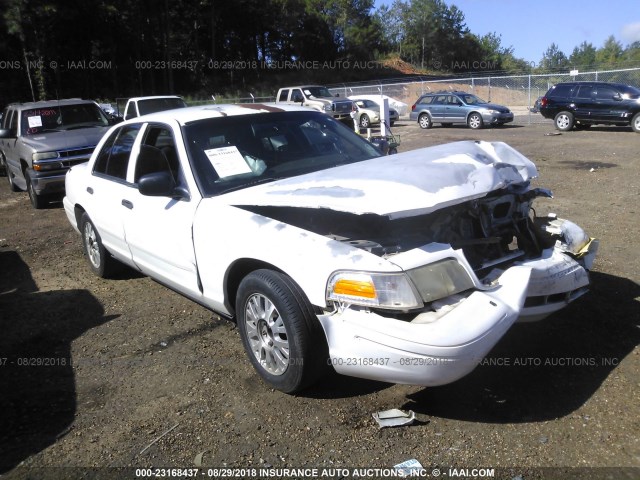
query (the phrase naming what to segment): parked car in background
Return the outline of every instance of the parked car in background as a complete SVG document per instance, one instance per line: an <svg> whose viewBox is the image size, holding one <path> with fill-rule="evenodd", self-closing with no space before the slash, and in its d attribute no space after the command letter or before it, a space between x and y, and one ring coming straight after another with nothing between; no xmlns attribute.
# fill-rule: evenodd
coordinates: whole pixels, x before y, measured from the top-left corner
<svg viewBox="0 0 640 480"><path fill-rule="evenodd" d="M0 132L0 161L5 167L11 191L27 190L34 209L42 208L48 203L50 195L64 193L65 174L70 167L88 160L95 146L112 123L96 103L92 101L79 99L60 100L10 104L4 109Z"/></svg>
<svg viewBox="0 0 640 480"><path fill-rule="evenodd" d="M180 96L146 96L144 97L134 97L128 99L124 111L123 119L126 120L151 113L173 109L187 107L186 103Z"/></svg>
<svg viewBox="0 0 640 480"><path fill-rule="evenodd" d="M356 108L355 121L360 128L368 128L374 125L380 124L381 120L381 113L380 115L381 106L372 100L366 99L358 99L349 97L353 102ZM398 112L390 107L389 109L389 117L387 120L387 125L392 126L399 118Z"/></svg>
<svg viewBox="0 0 640 480"><path fill-rule="evenodd" d="M64 207L71 225L80 233L90 269L100 276L107 276L119 260L235 322L252 366L270 387L292 393L312 384L330 367L342 374L396 383L441 386L471 372L516 320L540 320L586 292L597 243L574 224L553 215L537 217L532 205L536 197L550 196L550 192L529 185L538 172L532 162L505 144L467 141L384 156L367 141L328 115L297 106L249 104L194 107L152 114L115 125L100 142L88 163L75 166L67 173Z"/></svg>
<svg viewBox="0 0 640 480"><path fill-rule="evenodd" d="M455 124L465 124L474 129L479 129L486 125L501 125L513 121L513 113L505 106L486 102L473 94L458 91L448 92L429 93L421 96L411 108L410 119L418 122L421 128L426 129L431 128L434 123L440 123L444 126Z"/></svg>
<svg viewBox="0 0 640 480"><path fill-rule="evenodd" d="M585 129L597 124L610 125L630 126L634 132L640 133L640 89L633 86L615 83L597 82L565 82L552 86L541 100L540 113L546 118L554 119L555 127L562 131L569 131L574 128Z"/></svg>
<svg viewBox="0 0 640 480"><path fill-rule="evenodd" d="M535 101L532 107L528 108L531 113L539 113L540 111L541 101L543 97L541 96L539 96Z"/></svg>
<svg viewBox="0 0 640 480"><path fill-rule="evenodd" d="M399 116L403 116L407 114L409 110L409 106L405 103L393 98L386 95L374 94L359 94L355 95L351 95L347 98L354 99L365 99L375 101L379 106L385 98L388 100L389 106L391 108L398 112Z"/></svg>
<svg viewBox="0 0 640 480"><path fill-rule="evenodd" d="M327 87L318 85L308 85L306 86L297 86L280 88L276 97L276 104L281 105L299 105L311 108L331 116L336 119L343 120L350 120L353 106L351 100L332 94Z"/></svg>

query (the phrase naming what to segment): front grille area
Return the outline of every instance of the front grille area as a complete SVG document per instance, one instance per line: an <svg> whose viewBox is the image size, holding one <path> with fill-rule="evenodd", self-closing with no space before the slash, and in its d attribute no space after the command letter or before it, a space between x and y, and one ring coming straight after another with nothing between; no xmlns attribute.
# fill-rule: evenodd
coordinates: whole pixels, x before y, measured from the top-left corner
<svg viewBox="0 0 640 480"><path fill-rule="evenodd" d="M90 147L85 147L74 149L64 150L58 151L59 157L63 159L74 157L84 157L89 158L93 152L95 145Z"/></svg>

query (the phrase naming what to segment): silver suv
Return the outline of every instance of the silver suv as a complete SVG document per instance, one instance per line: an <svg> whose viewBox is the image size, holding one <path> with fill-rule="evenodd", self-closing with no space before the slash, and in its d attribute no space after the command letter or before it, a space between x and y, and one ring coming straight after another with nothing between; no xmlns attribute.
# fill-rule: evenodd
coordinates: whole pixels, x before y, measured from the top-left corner
<svg viewBox="0 0 640 480"><path fill-rule="evenodd" d="M410 119L417 121L421 128L426 129L431 128L435 122L446 126L456 123L466 124L473 129L478 129L486 125L500 125L513 121L514 117L512 112L505 106L489 103L472 94L458 91L441 92L422 95L411 108Z"/></svg>
<svg viewBox="0 0 640 480"><path fill-rule="evenodd" d="M95 102L81 99L66 99L62 100L10 104L4 109L0 126L0 163L4 168L12 191L27 190L34 209L43 208L48 202L50 195L64 193L65 174L71 166L88 160L96 145L109 127L111 122Z"/></svg>

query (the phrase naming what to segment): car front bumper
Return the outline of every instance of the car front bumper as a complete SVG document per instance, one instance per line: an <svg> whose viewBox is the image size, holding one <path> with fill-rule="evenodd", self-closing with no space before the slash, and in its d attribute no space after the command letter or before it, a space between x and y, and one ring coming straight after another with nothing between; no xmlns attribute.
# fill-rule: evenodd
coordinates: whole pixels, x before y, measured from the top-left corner
<svg viewBox="0 0 640 480"><path fill-rule="evenodd" d="M592 241L586 253L577 260L553 248L547 249L539 259L523 262L502 272L495 286L488 290L476 290L467 296L453 301L440 311L417 315L412 321L404 321L384 316L380 313L346 306L335 312L318 316L326 335L330 356L329 361L336 371L341 374L393 383L434 386L447 384L457 380L471 372L515 322L539 320L562 308L586 291L589 282L587 269L591 266L598 247L597 241ZM532 306L526 306L530 298L536 299Z"/></svg>
<svg viewBox="0 0 640 480"><path fill-rule="evenodd" d="M512 112L507 113L497 113L491 114L483 113L483 121L488 124L500 124L512 122L514 120L514 116Z"/></svg>
<svg viewBox="0 0 640 480"><path fill-rule="evenodd" d="M59 170L54 172L41 172L29 171L29 179L36 194L39 195L63 193L65 189L65 183L66 169L62 174Z"/></svg>

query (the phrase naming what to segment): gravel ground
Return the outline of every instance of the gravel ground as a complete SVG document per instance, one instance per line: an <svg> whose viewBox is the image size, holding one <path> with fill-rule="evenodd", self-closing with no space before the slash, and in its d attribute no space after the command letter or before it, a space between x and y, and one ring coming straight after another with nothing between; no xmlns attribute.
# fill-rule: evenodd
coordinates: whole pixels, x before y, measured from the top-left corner
<svg viewBox="0 0 640 480"><path fill-rule="evenodd" d="M640 183L638 155L640 136L622 128L599 128L550 136L552 124L520 125L474 131L461 127L421 130L414 122L401 121L393 131L401 135L401 151L462 139L500 140L509 143L537 163L541 174L537 184L553 189L556 198L536 200L538 213L555 212L574 221L602 241L592 275L593 291L564 310L542 322L514 326L473 373L451 385L434 388L384 384L334 375L296 397L268 389L251 369L234 325L139 274L127 270L118 279L102 280L92 276L82 255L79 235L69 226L60 203L39 211L32 210L26 193L10 193L6 179L0 183L0 467L6 478L75 478L99 472L118 478L140 478L131 470L106 469L102 467L202 467L199 476L214 474L206 468L350 468L346 477L355 476L352 468L387 468L414 457L430 470L438 466L443 476L474 478L473 471L448 469L496 468L496 477L513 478L640 478L640 307L640 261L637 248ZM412 426L379 430L371 413L390 408L413 409L418 419ZM97 470L56 469L52 467L101 467ZM558 467L574 468L560 475ZM284 471L274 476L293 478Z"/></svg>

